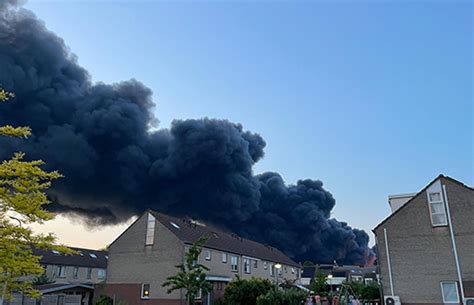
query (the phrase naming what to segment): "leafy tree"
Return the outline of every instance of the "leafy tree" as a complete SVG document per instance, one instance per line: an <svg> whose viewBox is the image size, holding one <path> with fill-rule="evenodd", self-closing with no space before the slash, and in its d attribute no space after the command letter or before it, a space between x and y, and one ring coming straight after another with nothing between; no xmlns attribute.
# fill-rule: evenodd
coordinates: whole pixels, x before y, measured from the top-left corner
<svg viewBox="0 0 474 305"><path fill-rule="evenodd" d="M36 297L40 294L32 286L32 279L43 274L44 270L40 263L40 258L32 253L32 247L46 250L53 249L65 253L73 253L69 248L54 245L55 239L53 235L34 234L28 226L34 223L42 223L54 218L53 214L45 210L44 206L50 203L44 191L50 187L52 181L61 177L57 171L49 172L45 171L41 168L44 164L41 160L31 161L23 161L24 153L18 152L9 160L3 160L0 164L0 303L5 298L10 300L12 291L19 291L31 297ZM7 125L0 128L0 135L21 138L27 138L31 133L30 127L15 127ZM0 104L14 98L14 95L0 88Z"/></svg>
<svg viewBox="0 0 474 305"><path fill-rule="evenodd" d="M327 283L327 279L325 274L320 270L318 269L315 273L315 277L311 280L310 284L309 289L315 293L321 296L325 296L327 295L329 291L329 287Z"/></svg>
<svg viewBox="0 0 474 305"><path fill-rule="evenodd" d="M361 291L361 298L367 300L374 300L379 299L381 298L380 291L380 286L376 282L372 282L367 285L364 286Z"/></svg>
<svg viewBox="0 0 474 305"><path fill-rule="evenodd" d="M313 267L315 264L311 261L306 261L303 263L303 267Z"/></svg>
<svg viewBox="0 0 474 305"><path fill-rule="evenodd" d="M42 285L48 284L54 282L48 278L45 272L43 272L40 276L36 277L32 283L33 286Z"/></svg>
<svg viewBox="0 0 474 305"><path fill-rule="evenodd" d="M260 295L257 299L256 305L299 305L304 304L308 296L307 292L294 288L283 290L269 290L266 294Z"/></svg>
<svg viewBox="0 0 474 305"><path fill-rule="evenodd" d="M276 290L274 285L269 280L263 279L254 278L248 279L242 279L238 278L230 282L226 287L224 293L224 300L226 305L256 305L258 296L265 294L271 290Z"/></svg>
<svg viewBox="0 0 474 305"><path fill-rule="evenodd" d="M168 277L162 286L168 288L167 292L170 293L175 290L184 289L186 290L186 295L187 303L191 305L195 303L195 298L201 290L203 296L212 291L212 284L206 281L206 276L205 271L209 270L208 268L200 264L196 263L200 254L202 251L202 247L208 239L207 237L202 237L194 243L186 253L185 258L185 263L175 266L180 271L174 276Z"/></svg>

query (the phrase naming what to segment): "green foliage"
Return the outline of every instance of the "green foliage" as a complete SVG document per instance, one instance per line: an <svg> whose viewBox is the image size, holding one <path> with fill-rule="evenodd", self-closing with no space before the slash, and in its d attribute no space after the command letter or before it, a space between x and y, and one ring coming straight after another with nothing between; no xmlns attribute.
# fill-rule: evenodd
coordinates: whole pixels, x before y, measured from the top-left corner
<svg viewBox="0 0 474 305"><path fill-rule="evenodd" d="M328 293L330 289L329 290L329 286L327 283L327 278L325 274L319 270L317 270L313 279L311 280L309 288L312 291L316 294L322 296L327 296Z"/></svg>
<svg viewBox="0 0 474 305"><path fill-rule="evenodd" d="M50 203L45 193L50 186L52 181L61 177L57 171L47 172L40 168L45 164L41 160L31 161L23 161L24 153L15 153L12 159L1 161L0 166L0 293L5 299L10 299L12 291L19 291L30 297L39 297L39 292L34 289L32 280L22 280L26 278L39 277L45 272L39 261L41 259L32 253L32 247L46 250L53 249L66 254L74 252L66 247L54 245L55 239L53 235L34 234L30 228L31 224L44 222L53 219L54 215L45 210L44 206ZM27 137L31 133L29 127L13 127L8 125L0 128L0 136ZM5 102L14 97L14 95L0 88L0 102Z"/></svg>
<svg viewBox="0 0 474 305"><path fill-rule="evenodd" d="M200 254L202 251L202 247L206 242L208 238L206 237L202 237L192 245L185 255L185 263L176 266L178 273L174 276L168 277L162 286L168 288L167 292L170 293L175 290L184 289L186 290L186 296L188 304L191 305L195 303L195 298L201 290L203 296L209 293L212 289L212 284L206 281L206 276L205 272L208 268L200 264L196 263Z"/></svg>
<svg viewBox="0 0 474 305"><path fill-rule="evenodd" d="M53 281L48 278L45 272L43 272L39 277L38 275L32 283L33 286L42 285L53 283Z"/></svg>
<svg viewBox="0 0 474 305"><path fill-rule="evenodd" d="M96 301L95 305L112 305L113 303L113 299L110 297L105 295L101 295L99 299Z"/></svg>
<svg viewBox="0 0 474 305"><path fill-rule="evenodd" d="M312 262L310 261L306 261L303 263L303 267L312 267L316 265Z"/></svg>
<svg viewBox="0 0 474 305"><path fill-rule="evenodd" d="M271 290L275 290L275 286L269 280L263 279L254 278L242 280L244 279L237 279L232 281L226 286L224 294L224 301L226 305L256 305L258 296L265 294Z"/></svg>
<svg viewBox="0 0 474 305"><path fill-rule="evenodd" d="M257 299L256 305L299 305L304 304L308 296L307 292L294 288L289 289L281 290L274 289L267 292L267 293L260 296Z"/></svg>
<svg viewBox="0 0 474 305"><path fill-rule="evenodd" d="M378 284L374 282L368 284L367 286L362 283L354 282L344 282L341 287L341 292L344 292L349 295L353 295L359 299L364 300L372 300L381 298L380 293L380 288Z"/></svg>

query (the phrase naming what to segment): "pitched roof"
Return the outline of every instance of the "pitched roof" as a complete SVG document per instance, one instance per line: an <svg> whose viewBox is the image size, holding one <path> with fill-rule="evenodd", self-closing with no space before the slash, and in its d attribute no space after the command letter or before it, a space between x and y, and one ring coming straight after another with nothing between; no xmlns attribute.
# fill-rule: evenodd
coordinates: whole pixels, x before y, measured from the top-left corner
<svg viewBox="0 0 474 305"><path fill-rule="evenodd" d="M89 284L73 283L54 283L52 284L38 285L33 287L37 290L42 294L43 294L60 291L67 289L75 288L79 288L77 287L93 290L94 288L95 287Z"/></svg>
<svg viewBox="0 0 474 305"><path fill-rule="evenodd" d="M173 233L182 241L190 244L195 242L202 236L206 236L209 238L204 247L260 259L266 261L279 263L291 266L300 267L300 265L277 249L239 236L216 227L202 222L193 220L187 217L183 218L177 218L154 211L150 210L148 211L161 223Z"/></svg>
<svg viewBox="0 0 474 305"><path fill-rule="evenodd" d="M417 193L409 200L398 209L394 212L392 213L376 226L372 231L376 234L376 230L387 221L395 215L409 204L416 198L421 194L425 192L427 188L439 179L443 178L461 186L469 190L473 191L474 189L474 188L470 187L459 181L451 177L441 174L438 176L429 183L421 190Z"/></svg>
<svg viewBox="0 0 474 305"><path fill-rule="evenodd" d="M77 254L68 255L64 255L57 252L49 250L33 249L33 253L42 257L40 261L42 264L65 265L82 267L101 268L107 268L108 252L104 251L88 249L72 247L68 247L71 249L77 251Z"/></svg>

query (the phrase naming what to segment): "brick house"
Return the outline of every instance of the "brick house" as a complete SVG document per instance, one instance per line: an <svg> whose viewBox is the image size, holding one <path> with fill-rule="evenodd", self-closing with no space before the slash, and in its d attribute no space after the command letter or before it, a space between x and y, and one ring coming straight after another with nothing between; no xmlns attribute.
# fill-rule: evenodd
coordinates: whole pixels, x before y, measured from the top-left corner
<svg viewBox="0 0 474 305"><path fill-rule="evenodd" d="M213 285L213 291L207 296L201 296L201 302L208 305L214 300L222 297L225 285L237 276L244 279L254 277L268 279L274 281L293 280L297 281L300 277L300 266L280 251L276 249L222 230L208 224L188 218L176 218L149 210L140 217L117 238L109 247L108 275L105 283L99 286L96 296L103 294L109 295L117 302L123 301L129 305L151 304L185 304L185 291L176 291L170 294L161 286L168 277L177 274L176 265L183 263L185 253L192 243L204 235L209 238L204 247L198 262L208 267L207 278Z"/></svg>
<svg viewBox="0 0 474 305"><path fill-rule="evenodd" d="M40 300L32 299L19 293L14 293L12 300L3 302L7 305L37 305L39 300L43 304L91 305L95 286L95 284L105 281L107 264L108 253L105 251L69 247L77 252L75 254L67 255L63 255L56 251L47 250L33 249L34 254L41 257L40 262L43 266L49 283L34 286L41 294Z"/></svg>
<svg viewBox="0 0 474 305"><path fill-rule="evenodd" d="M452 178L441 175L432 181L418 193L389 196L390 205L393 213L372 230L376 236L378 259L384 296L395 296L394 301L398 297L402 304L460 304L470 298L474 298L474 189Z"/></svg>

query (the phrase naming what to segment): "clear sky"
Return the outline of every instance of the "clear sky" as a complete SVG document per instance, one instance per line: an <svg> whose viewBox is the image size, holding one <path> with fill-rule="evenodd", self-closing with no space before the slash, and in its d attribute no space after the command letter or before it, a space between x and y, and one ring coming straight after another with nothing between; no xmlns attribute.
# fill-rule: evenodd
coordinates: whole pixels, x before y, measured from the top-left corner
<svg viewBox="0 0 474 305"><path fill-rule="evenodd" d="M255 172L279 171L289 184L303 178L321 179L337 201L333 216L367 232L389 214L387 194L417 192L438 174L443 173L472 186L474 180L473 48L473 7L471 1L241 1L177 1L51 1L31 0L25 5L45 21L47 27L62 37L83 66L89 70L94 81L113 82L136 78L153 90L160 127L166 127L176 118L224 118L243 124L244 128L261 134L267 142L266 157L256 165ZM56 232L62 242L80 246L100 247L114 239L124 226L88 232L62 218L40 229Z"/></svg>

